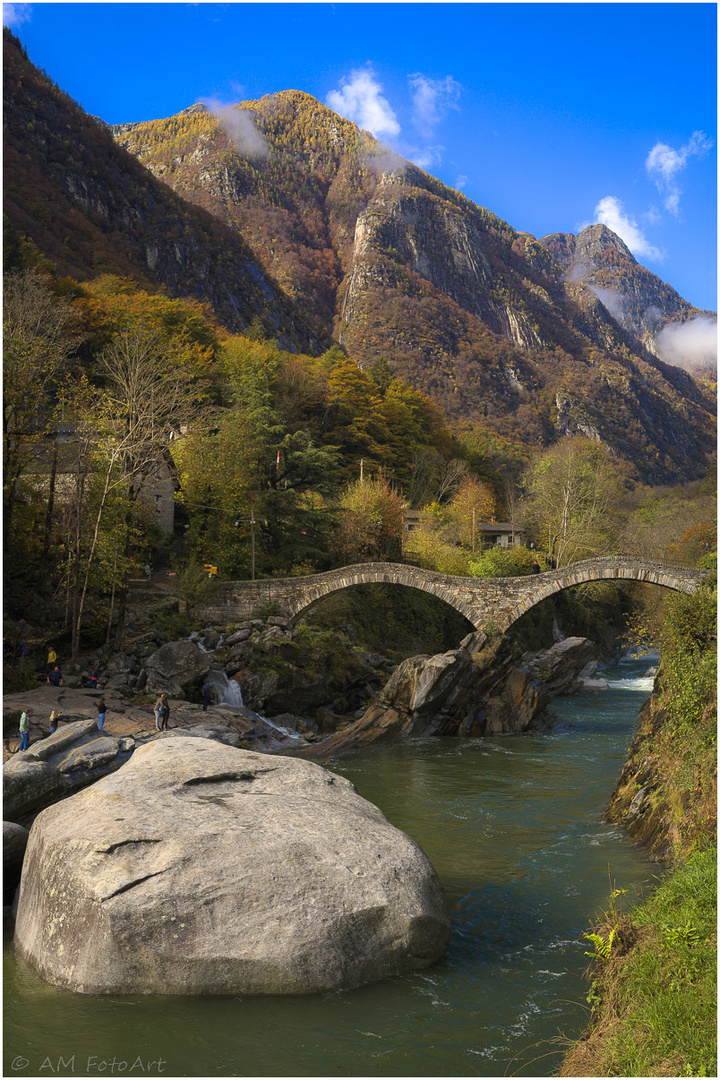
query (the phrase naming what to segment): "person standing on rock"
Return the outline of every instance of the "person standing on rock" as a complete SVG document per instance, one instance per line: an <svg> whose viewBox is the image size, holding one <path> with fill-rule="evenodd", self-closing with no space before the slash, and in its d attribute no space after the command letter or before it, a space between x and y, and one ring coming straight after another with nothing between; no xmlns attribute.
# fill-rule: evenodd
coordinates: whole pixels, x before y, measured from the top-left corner
<svg viewBox="0 0 720 1080"><path fill-rule="evenodd" d="M97 703L97 722L98 730L102 730L106 717L107 706L102 696Z"/></svg>
<svg viewBox="0 0 720 1080"><path fill-rule="evenodd" d="M59 687L63 685L62 674L57 663L47 676L47 683L55 687Z"/></svg>
<svg viewBox="0 0 720 1080"><path fill-rule="evenodd" d="M89 676L87 687L91 689L97 689L99 678L99 673L97 669L93 669Z"/></svg>
<svg viewBox="0 0 720 1080"><path fill-rule="evenodd" d="M57 659L57 655L52 647L49 649L47 661L48 668L50 668L56 663Z"/></svg>
<svg viewBox="0 0 720 1080"><path fill-rule="evenodd" d="M203 712L206 712L208 707L212 702L214 687L212 683L206 678L201 690L203 701L203 707L202 705Z"/></svg>
<svg viewBox="0 0 720 1080"><path fill-rule="evenodd" d="M54 734L57 729L60 717L60 715L57 711L53 710L50 715L49 722L50 720L50 726L49 733L50 735Z"/></svg>
<svg viewBox="0 0 720 1080"><path fill-rule="evenodd" d="M169 713L169 704L166 693L162 693L156 702L154 708L156 729L161 730L167 730Z"/></svg>
<svg viewBox="0 0 720 1080"><path fill-rule="evenodd" d="M168 730L168 724L170 708L168 699L166 694L162 693L160 698L161 703L160 707L161 721L160 730Z"/></svg>
<svg viewBox="0 0 720 1080"><path fill-rule="evenodd" d="M29 731L29 721L28 712L31 710L23 710L19 721L20 743L18 748L20 752L27 750L29 747L30 732Z"/></svg>

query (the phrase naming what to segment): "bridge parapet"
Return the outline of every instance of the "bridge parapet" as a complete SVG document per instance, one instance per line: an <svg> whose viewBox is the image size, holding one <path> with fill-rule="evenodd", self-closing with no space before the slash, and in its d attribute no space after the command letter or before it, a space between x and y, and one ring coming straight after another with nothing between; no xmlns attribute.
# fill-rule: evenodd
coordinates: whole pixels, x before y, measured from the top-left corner
<svg viewBox="0 0 720 1080"><path fill-rule="evenodd" d="M412 587L433 595L454 607L479 630L491 625L504 632L523 614L543 599L572 586L598 580L632 580L652 583L662 587L690 593L696 590L708 572L674 564L617 556L582 561L562 568L535 575L507 578L479 578L447 575L410 565L378 562L351 565L324 573L296 578L278 578L220 583L212 602L201 609L202 616L217 622L244 621L271 605L291 621L327 595L357 585L380 582Z"/></svg>

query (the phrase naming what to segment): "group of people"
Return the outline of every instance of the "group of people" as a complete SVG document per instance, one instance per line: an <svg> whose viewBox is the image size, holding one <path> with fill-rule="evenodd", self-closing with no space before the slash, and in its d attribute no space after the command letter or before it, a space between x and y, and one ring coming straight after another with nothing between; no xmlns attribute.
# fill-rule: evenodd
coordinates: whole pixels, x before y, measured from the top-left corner
<svg viewBox="0 0 720 1080"><path fill-rule="evenodd" d="M63 678L61 669L57 661L57 655L51 647L48 656L48 667L49 669L46 681L49 685L60 688L63 684ZM94 667L88 678L87 688L92 689L97 689L100 676L98 669Z"/></svg>
<svg viewBox="0 0 720 1080"><path fill-rule="evenodd" d="M161 693L154 706L155 726L157 730L168 730L169 724L170 704L166 693ZM63 686L62 676L55 651L51 648L48 655L48 671L47 682L50 686ZM29 749L30 731L29 715L33 711L28 708L22 710L19 726L20 734L19 752ZM202 688L203 713L212 704L214 693L214 685L206 679ZM107 706L102 695L97 703L97 729L102 732L106 719ZM50 735L54 734L58 727L58 723L62 716L56 709L50 713ZM88 689L97 689L100 674L94 668L89 677L87 685Z"/></svg>

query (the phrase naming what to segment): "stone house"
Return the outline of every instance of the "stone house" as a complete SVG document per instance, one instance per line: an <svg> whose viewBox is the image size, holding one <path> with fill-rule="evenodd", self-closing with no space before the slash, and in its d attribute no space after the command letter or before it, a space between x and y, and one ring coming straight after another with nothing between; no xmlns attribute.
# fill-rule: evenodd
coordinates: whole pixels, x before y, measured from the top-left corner
<svg viewBox="0 0 720 1080"><path fill-rule="evenodd" d="M477 522L475 527L478 544L485 547L497 545L504 548L525 545L525 532L521 527L515 526L510 522L492 522ZM409 533L418 526L421 512L416 510L406 510L403 519L403 527L405 534Z"/></svg>
<svg viewBox="0 0 720 1080"><path fill-rule="evenodd" d="M76 431L72 423L57 427L39 446L35 463L28 473L28 477L36 488L49 494L52 488L54 501L60 506L69 501L76 487L78 471ZM167 535L173 535L175 520L175 494L179 487L175 466L169 450L159 454L151 470L144 479L138 498L140 503L146 506L155 513L159 527Z"/></svg>

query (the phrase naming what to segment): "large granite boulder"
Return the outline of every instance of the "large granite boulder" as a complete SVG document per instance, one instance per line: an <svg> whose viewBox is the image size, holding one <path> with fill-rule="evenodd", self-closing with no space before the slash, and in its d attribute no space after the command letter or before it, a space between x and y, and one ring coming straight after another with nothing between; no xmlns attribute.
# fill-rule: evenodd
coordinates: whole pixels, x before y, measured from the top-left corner
<svg viewBox="0 0 720 1080"><path fill-rule="evenodd" d="M135 745L133 738L118 738L98 731L96 720L85 719L63 725L52 735L36 742L26 751L17 753L3 766L3 803L5 820L23 823L34 813L119 768L129 759Z"/></svg>
<svg viewBox="0 0 720 1080"><path fill-rule="evenodd" d="M170 697L184 697L186 693L199 685L210 668L210 656L191 640L185 639L164 644L149 656L145 662L147 673L145 689L148 693L166 692Z"/></svg>
<svg viewBox="0 0 720 1080"><path fill-rule="evenodd" d="M438 877L417 844L394 827L343 778L307 761L261 755L197 738L166 738L141 747L120 771L38 815L30 835L18 903L15 939L17 950L48 982L77 992L99 994L298 994L347 988L428 966L442 955L449 936L449 920Z"/></svg>

